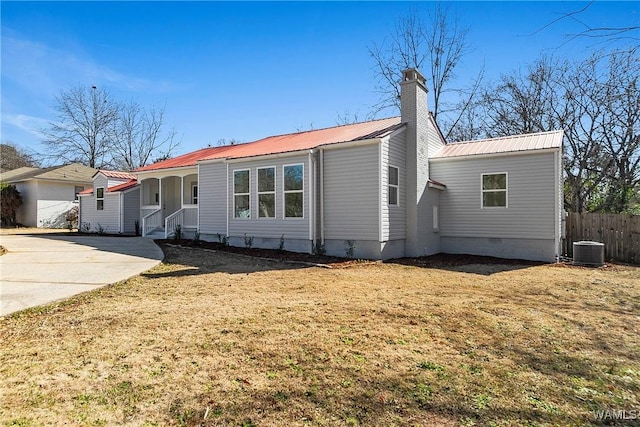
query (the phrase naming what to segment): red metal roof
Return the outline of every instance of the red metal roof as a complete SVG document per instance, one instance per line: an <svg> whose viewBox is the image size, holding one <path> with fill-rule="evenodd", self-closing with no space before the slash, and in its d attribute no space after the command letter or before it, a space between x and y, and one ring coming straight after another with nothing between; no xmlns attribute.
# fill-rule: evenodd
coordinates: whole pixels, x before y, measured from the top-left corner
<svg viewBox="0 0 640 427"><path fill-rule="evenodd" d="M124 191L137 185L137 181L136 179L132 179L127 182L120 184L107 188L107 192L117 192ZM78 193L80 195L85 195L92 194L93 192L93 188L89 188Z"/></svg>
<svg viewBox="0 0 640 427"><path fill-rule="evenodd" d="M432 158L446 158L475 155L526 151L547 149L552 148L558 148L562 146L563 135L563 131L551 131L549 132L544 132L503 137L449 144L439 150Z"/></svg>
<svg viewBox="0 0 640 427"><path fill-rule="evenodd" d="M108 188L107 191L109 192L113 192L124 191L137 185L137 181L136 179L132 179L127 182L114 186Z"/></svg>
<svg viewBox="0 0 640 427"><path fill-rule="evenodd" d="M118 171L98 170L94 176L100 173L109 178L120 179L136 179L136 176L133 174L128 172Z"/></svg>
<svg viewBox="0 0 640 427"><path fill-rule="evenodd" d="M323 145L383 137L401 126L399 116L385 119L321 129L281 135L273 136L252 142L228 146L206 148L137 169L136 172L191 166L195 165L198 161L228 158L228 159L250 157L311 149Z"/></svg>

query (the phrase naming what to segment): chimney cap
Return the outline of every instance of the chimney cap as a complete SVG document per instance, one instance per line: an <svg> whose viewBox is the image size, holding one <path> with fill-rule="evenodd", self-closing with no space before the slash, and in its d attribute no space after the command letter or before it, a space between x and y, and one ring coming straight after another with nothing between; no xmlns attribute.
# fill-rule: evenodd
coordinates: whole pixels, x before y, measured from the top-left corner
<svg viewBox="0 0 640 427"><path fill-rule="evenodd" d="M413 81L417 81L421 83L426 86L426 81L425 77L416 69L414 68L410 68L403 71L402 81L405 82Z"/></svg>

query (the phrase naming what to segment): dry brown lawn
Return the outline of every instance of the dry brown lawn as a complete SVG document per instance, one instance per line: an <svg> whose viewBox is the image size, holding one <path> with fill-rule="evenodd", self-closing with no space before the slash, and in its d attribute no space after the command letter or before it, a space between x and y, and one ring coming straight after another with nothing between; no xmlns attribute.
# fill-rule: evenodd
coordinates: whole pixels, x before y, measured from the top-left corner
<svg viewBox="0 0 640 427"><path fill-rule="evenodd" d="M553 265L469 265L424 268L390 263L360 264L331 269L265 261L222 252L166 247L166 261L143 275L60 303L32 309L1 319L0 382L0 420L6 425L136 425L327 426L522 425L599 425L597 410L630 416L640 409L640 268L620 266L592 269Z"/></svg>

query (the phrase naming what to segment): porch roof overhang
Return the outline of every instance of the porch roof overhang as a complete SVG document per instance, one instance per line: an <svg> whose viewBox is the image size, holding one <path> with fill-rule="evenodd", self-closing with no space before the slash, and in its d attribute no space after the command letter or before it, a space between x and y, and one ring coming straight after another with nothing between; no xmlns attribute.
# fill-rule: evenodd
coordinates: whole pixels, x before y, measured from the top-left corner
<svg viewBox="0 0 640 427"><path fill-rule="evenodd" d="M442 191L446 190L446 185L442 183L435 180L429 179L427 184L429 188L433 188L438 190L442 190Z"/></svg>
<svg viewBox="0 0 640 427"><path fill-rule="evenodd" d="M135 172L138 176L138 180L141 181L148 179L154 178L159 179L170 177L182 177L194 174L198 174L198 165L194 165L190 166L179 167L164 169L160 169L145 171L141 171Z"/></svg>

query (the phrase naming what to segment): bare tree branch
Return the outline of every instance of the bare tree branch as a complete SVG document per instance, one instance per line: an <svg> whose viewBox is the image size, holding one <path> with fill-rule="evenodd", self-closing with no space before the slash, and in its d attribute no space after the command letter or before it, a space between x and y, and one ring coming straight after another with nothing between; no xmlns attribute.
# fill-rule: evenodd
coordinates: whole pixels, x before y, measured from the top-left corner
<svg viewBox="0 0 640 427"><path fill-rule="evenodd" d="M55 108L58 114L58 120L42 131L45 136L43 143L48 149L47 158L54 159L58 162L79 162L95 168L116 168L131 170L146 165L155 157L168 157L177 146L176 133L174 129L163 132L165 117L165 108L154 107L145 110L136 103L123 104L115 101L105 89L79 86L63 92L57 97Z"/></svg>

